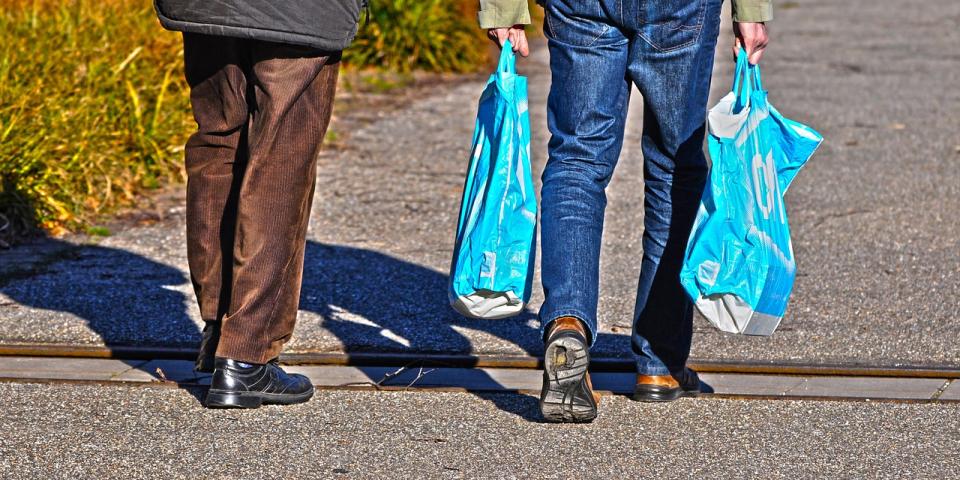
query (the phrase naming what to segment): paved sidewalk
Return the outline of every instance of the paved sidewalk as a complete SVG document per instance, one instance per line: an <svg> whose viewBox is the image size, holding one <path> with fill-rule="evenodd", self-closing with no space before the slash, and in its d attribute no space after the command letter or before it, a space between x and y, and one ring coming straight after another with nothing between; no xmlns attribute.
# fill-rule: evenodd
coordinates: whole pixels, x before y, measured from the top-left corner
<svg viewBox="0 0 960 480"><path fill-rule="evenodd" d="M588 425L539 424L535 397L524 395L450 393L318 391L311 403L288 407L266 407L253 411L203 411L190 389L0 383L4 407L0 412L0 477L11 479L53 478L648 478L955 478L960 466L960 405L942 405L799 401L683 400L668 404L639 404L622 397L604 397L598 421Z"/></svg>
<svg viewBox="0 0 960 480"><path fill-rule="evenodd" d="M778 333L769 339L723 335L699 320L695 330L694 357L704 360L902 365L960 365L960 322L956 321L960 275L960 132L960 58L955 53L960 40L960 4L954 0L930 0L923 9L908 9L891 0L777 2L777 21L772 26L773 42L764 62L764 78L773 102L786 115L816 127L827 141L789 191L788 204L800 272L790 311ZM307 260L301 319L289 351L387 351L535 355L541 352L535 312L542 297L538 290L528 313L514 320L476 321L461 319L446 305L446 285L458 204L480 82L441 88L405 109L353 133L348 148L322 155ZM196 311L186 272L182 207L158 225L128 229L88 246L60 245L60 253L44 260L34 273L0 280L0 343L106 345L193 346L199 338ZM600 334L595 356L625 356L641 250L642 165L639 149L639 111L635 101L621 164L611 187L604 245ZM521 67L529 76L535 171L542 171L547 140L544 107L548 82L546 50L541 46ZM730 64L726 51L721 51L714 84L718 94L729 84ZM31 246L0 254L0 272L31 254Z"/></svg>

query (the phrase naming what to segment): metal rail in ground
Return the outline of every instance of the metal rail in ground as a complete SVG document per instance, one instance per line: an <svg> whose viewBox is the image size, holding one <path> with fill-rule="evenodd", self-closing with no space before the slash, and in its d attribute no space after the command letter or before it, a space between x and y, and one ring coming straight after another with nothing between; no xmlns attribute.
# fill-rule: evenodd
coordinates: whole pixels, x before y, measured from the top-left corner
<svg viewBox="0 0 960 480"><path fill-rule="evenodd" d="M405 366L414 365L468 368L537 369L542 367L542 359L534 356L508 355L490 355L370 352L304 352L282 354L281 361L287 365L371 366ZM960 379L960 365L883 365L743 362L715 361L691 359L690 366L701 373L868 377ZM2 344L0 348L0 356L90 358L132 360L192 360L196 354L194 349L182 348L138 346L97 346L38 344ZM591 360L591 370L598 372L630 372L635 368L630 358L596 357Z"/></svg>
<svg viewBox="0 0 960 480"><path fill-rule="evenodd" d="M765 400L813 400L872 401L907 403L960 403L960 382L946 378L786 375L741 373L713 373L701 371L702 389L713 398ZM421 363L402 366L293 365L286 367L289 371L307 375L319 389L445 392L522 393L536 396L542 383L542 373L536 370L521 368L426 366ZM98 358L1 356L0 361L0 382L33 383L118 385L152 387L203 388L210 383L211 375L194 372L192 360L126 360ZM596 371L592 375L594 387L603 394L632 395L635 379L633 372Z"/></svg>

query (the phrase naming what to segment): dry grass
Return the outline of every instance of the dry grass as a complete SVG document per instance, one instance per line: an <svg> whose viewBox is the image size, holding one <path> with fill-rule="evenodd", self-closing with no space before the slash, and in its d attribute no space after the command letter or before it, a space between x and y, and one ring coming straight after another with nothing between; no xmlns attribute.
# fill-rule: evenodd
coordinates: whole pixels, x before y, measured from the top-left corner
<svg viewBox="0 0 960 480"><path fill-rule="evenodd" d="M0 30L5 34L0 46L0 240L46 231L53 234L74 230L95 230L90 222L123 206L135 205L145 191L183 181L182 146L193 127L187 88L182 73L182 44L180 35L160 29L150 2L139 0L0 0ZM352 67L404 72L419 70L450 72L470 71L485 63L488 46L476 24L476 0L374 0L372 14L346 58Z"/></svg>
<svg viewBox="0 0 960 480"><path fill-rule="evenodd" d="M6 33L0 47L0 212L11 224L8 230L19 235L40 227L54 233L83 226L97 215L116 206L133 203L141 191L183 179L180 149L190 128L188 93L182 74L182 47L179 35L159 29L150 4L137 0L111 0L107 1L5 0L0 15L0 31Z"/></svg>

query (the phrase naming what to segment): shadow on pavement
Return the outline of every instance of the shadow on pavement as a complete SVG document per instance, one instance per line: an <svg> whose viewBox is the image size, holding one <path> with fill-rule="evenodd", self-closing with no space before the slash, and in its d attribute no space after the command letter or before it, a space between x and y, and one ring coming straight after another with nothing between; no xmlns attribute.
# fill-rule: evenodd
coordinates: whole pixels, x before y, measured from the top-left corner
<svg viewBox="0 0 960 480"><path fill-rule="evenodd" d="M304 280L300 309L318 314L322 319L322 327L338 338L347 354L380 352L385 353L473 355L477 340L484 342L484 354L516 353L517 346L527 355L540 355L543 350L535 312L526 311L517 317L501 320L475 320L462 317L449 306L447 298L448 275L375 251L352 247L311 242L307 243ZM135 347L191 350L199 344L200 330L187 313L195 304L188 279L180 270L124 250L100 246L65 246L64 254L39 271L15 280L0 283L0 291L24 307L69 313L86 321L88 327L100 337L106 347L123 356L123 350ZM501 408L527 419L530 406L523 402L503 401L501 396L489 396ZM56 320L43 323L44 328L56 328ZM131 360L127 363L136 368L144 362ZM616 341L612 338L598 338L599 342ZM301 335L316 327L307 325ZM20 321L31 321L25 315ZM156 372L143 370L156 377ZM374 383L383 379L371 378Z"/></svg>
<svg viewBox="0 0 960 480"><path fill-rule="evenodd" d="M132 347L167 349L194 349L199 342L200 329L187 314L188 305L194 301L191 295L188 299L189 283L180 270L124 250L93 245L79 247L54 240L44 240L62 244L50 249L62 252L47 266L8 281L0 282L0 291L24 307L68 313L85 320L88 326L117 357L130 357L123 351ZM158 373L148 368L138 368L145 365L143 361L133 359L124 362L155 377ZM54 321L32 328L71 328L71 324ZM24 322L31 322L31 316L15 317ZM47 340L51 332L35 332ZM27 330L24 341L29 343L32 334Z"/></svg>
<svg viewBox="0 0 960 480"><path fill-rule="evenodd" d="M303 287L301 294L301 310L315 312L323 318L323 326L340 340L347 354L362 352L473 354L473 346L467 331L481 332L491 341L509 348L519 346L526 354L534 354L541 345L538 324L534 312L525 311L517 317L503 320L473 320L462 317L451 308L447 300L448 275L374 251L346 246L324 244L312 241L307 243ZM478 394L482 398L489 399L501 409L527 418L529 405L512 401L504 401L502 396ZM384 382L384 378L371 378L371 383ZM413 362L410 367L419 367L423 363ZM483 381L496 382L491 377Z"/></svg>
<svg viewBox="0 0 960 480"><path fill-rule="evenodd" d="M300 309L318 314L323 318L323 326L340 340L346 353L364 353L377 352L472 355L480 348L485 355L507 354L516 356L518 347L525 355L542 356L543 347L536 313L528 309L513 318L498 320L480 320L465 318L451 308L448 301L449 275L372 250L309 241L306 248L304 281L301 296ZM629 352L629 336L599 333L595 350Z"/></svg>
<svg viewBox="0 0 960 480"><path fill-rule="evenodd" d="M447 295L449 275L374 251L345 246L307 242L304 283L301 295L301 310L314 312L324 318L323 326L341 341L347 353L362 352L385 352L471 354L475 347L468 336L480 334L485 342L506 352L520 347L525 354L536 354L541 349L538 325L535 312L525 311L515 318L500 320L475 320L462 317L449 306Z"/></svg>
<svg viewBox="0 0 960 480"><path fill-rule="evenodd" d="M526 421L538 423L545 423L539 409L539 398L532 395L521 393L508 394L504 393L474 392L474 395L493 404L502 411L514 414Z"/></svg>
<svg viewBox="0 0 960 480"><path fill-rule="evenodd" d="M186 313L187 304L194 300L187 297L188 281L178 269L124 250L99 246L71 247L63 248L64 253L54 262L22 280L0 283L0 291L22 306L68 313L84 319L91 330L97 334L108 348L136 346L149 347L194 347L200 340L200 329ZM46 322L45 326L51 329L51 322ZM71 328L65 322L62 328Z"/></svg>
<svg viewBox="0 0 960 480"><path fill-rule="evenodd" d="M514 354L517 346L527 355L542 356L543 347L536 313L528 310L513 318L498 320L479 320L464 318L451 308L448 301L449 275L371 250L309 241L306 248L304 282L301 294L301 310L314 312L323 318L323 326L341 341L347 354L376 352L474 355L476 346L471 339L481 338L485 345L484 354L496 354L498 350ZM502 409L529 420L531 407L538 418L535 397L532 408L529 402L505 401L503 395L476 394L491 401ZM600 333L597 346L630 341L622 336ZM383 378L369 378L374 384ZM410 367L422 366L415 361Z"/></svg>

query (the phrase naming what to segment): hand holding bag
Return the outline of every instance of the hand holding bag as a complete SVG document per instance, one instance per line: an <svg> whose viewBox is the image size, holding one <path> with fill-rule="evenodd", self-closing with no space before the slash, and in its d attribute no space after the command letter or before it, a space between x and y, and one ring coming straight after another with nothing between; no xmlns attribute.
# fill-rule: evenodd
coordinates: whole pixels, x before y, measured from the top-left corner
<svg viewBox="0 0 960 480"><path fill-rule="evenodd" d="M785 118L768 102L767 92L763 89L759 67L748 63L746 54L742 49L738 56L733 90L711 109L708 116L708 144L712 167L688 244L680 281L703 316L721 331L752 335L772 335L785 314L795 277L796 267L783 196L796 174L822 142L822 136L809 127Z"/></svg>
<svg viewBox="0 0 960 480"><path fill-rule="evenodd" d="M530 134L526 78L516 74L515 65L516 59L510 43L503 45L497 70L490 78L480 98L469 165L464 188L451 270L449 298L452 306L462 315L473 318L496 319L519 314L530 297L534 263L537 207L530 161Z"/></svg>

